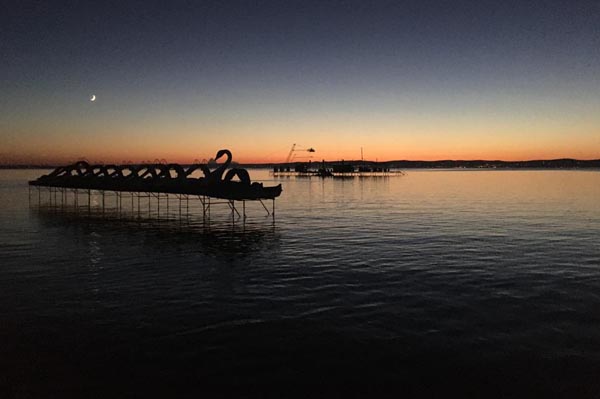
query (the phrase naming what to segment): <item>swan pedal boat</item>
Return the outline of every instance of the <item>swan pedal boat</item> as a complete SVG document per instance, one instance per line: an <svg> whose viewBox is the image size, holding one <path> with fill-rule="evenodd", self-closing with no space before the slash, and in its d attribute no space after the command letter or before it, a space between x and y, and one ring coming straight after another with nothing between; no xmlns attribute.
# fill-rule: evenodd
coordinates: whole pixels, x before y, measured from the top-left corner
<svg viewBox="0 0 600 399"><path fill-rule="evenodd" d="M246 169L234 168L227 170L232 158L230 150L221 150L217 153L216 160L225 155L227 159L215 169L211 171L206 164L193 164L185 168L178 164L107 165L91 165L84 161L80 161L70 165L58 167L54 171L35 180L29 181L29 185L34 186L55 187L88 190L100 190L134 192L148 192L205 196L230 200L251 200L274 199L282 193L282 185L264 187L262 183L252 182ZM192 173L199 169L204 173L204 177L196 178L190 177ZM237 176L238 180L233 180Z"/></svg>

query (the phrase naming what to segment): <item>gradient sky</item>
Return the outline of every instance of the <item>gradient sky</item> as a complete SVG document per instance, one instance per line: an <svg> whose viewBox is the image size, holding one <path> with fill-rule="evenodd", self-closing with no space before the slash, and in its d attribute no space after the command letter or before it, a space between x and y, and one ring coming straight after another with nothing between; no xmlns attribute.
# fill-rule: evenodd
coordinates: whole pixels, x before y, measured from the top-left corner
<svg viewBox="0 0 600 399"><path fill-rule="evenodd" d="M7 0L0 4L0 162L64 162L81 158L107 161L166 159L177 163L212 157L219 148L230 148L239 162L283 162L293 142L317 149L314 160L357 159L363 146L365 159L481 159L600 158L600 2L572 1L272 1L110 1L76 2Z"/></svg>

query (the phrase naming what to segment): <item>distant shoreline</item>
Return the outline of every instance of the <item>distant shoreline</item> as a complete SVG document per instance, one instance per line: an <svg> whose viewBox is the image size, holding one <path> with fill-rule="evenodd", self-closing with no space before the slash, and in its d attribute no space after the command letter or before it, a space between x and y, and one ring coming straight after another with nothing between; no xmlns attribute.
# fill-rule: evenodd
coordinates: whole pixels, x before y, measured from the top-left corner
<svg viewBox="0 0 600 399"><path fill-rule="evenodd" d="M418 161L400 160L381 162L353 160L345 161L325 161L325 166L343 163L353 165L376 165L394 169L595 169L600 168L600 159L592 160L560 159L552 160L510 161L490 160L449 160L427 161ZM60 165L21 165L9 164L7 165L0 165L0 169L52 169ZM258 163L256 164L238 164L246 168L272 168L276 166L285 166L285 163ZM321 165L321 162L312 162L314 166ZM292 166L299 163L291 163Z"/></svg>
<svg viewBox="0 0 600 399"><path fill-rule="evenodd" d="M592 160L560 159L553 160L508 161L494 160L451 160L421 161L399 160L380 162L355 160L343 161L324 161L325 166L338 165L343 163L356 166L376 166L394 169L595 169L600 168L600 159ZM251 164L241 165L245 167L268 168L276 166L286 166L285 162L276 164ZM321 165L321 162L312 162L313 166ZM292 166L298 164L293 162Z"/></svg>

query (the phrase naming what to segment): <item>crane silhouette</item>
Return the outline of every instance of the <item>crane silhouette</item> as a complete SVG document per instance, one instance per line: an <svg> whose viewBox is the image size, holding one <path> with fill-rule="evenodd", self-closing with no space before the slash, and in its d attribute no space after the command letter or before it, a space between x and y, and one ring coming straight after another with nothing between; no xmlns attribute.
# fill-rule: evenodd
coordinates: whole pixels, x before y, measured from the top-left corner
<svg viewBox="0 0 600 399"><path fill-rule="evenodd" d="M313 153L317 151L312 147L306 148L299 147L298 145L294 143L291 148L285 162L286 164L290 162L293 158L295 156L295 152L306 152Z"/></svg>

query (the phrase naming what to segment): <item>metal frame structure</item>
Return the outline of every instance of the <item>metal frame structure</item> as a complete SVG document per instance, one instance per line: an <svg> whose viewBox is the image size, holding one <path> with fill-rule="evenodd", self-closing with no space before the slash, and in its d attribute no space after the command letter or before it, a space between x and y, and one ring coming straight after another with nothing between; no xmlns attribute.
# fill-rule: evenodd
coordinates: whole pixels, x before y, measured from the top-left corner
<svg viewBox="0 0 600 399"><path fill-rule="evenodd" d="M154 208L157 219L161 219L161 199L166 220L170 218L170 202L175 198L178 202L176 215L181 219L184 215L189 218L190 212L190 199L198 199L202 206L202 220L210 220L212 206L218 205L227 205L231 212L231 216L234 221L236 216L244 221L247 219L246 202L259 202L268 215L275 219L275 199L272 199L272 206L270 210L262 199L242 200L221 200L202 195L182 194L175 194L155 192L120 191L89 189L83 189L48 186L35 186L29 185L29 202L30 206L34 204L33 190L37 189L37 206L43 206L43 198L47 204L56 209L75 209L78 213L81 208L90 215L93 209L97 213L104 215L108 213L109 209L116 213L119 218L125 215L126 210L132 216L139 219L146 215L152 217ZM107 197L115 197L114 206L109 208L107 202ZM100 197L97 205L92 203L92 198L95 195ZM80 195L84 196L83 206L80 206ZM241 204L241 214L236 202ZM146 211L146 204L142 199L148 199ZM130 206L124 205L124 198L126 203L130 203ZM47 195L42 195L42 192L47 192Z"/></svg>
<svg viewBox="0 0 600 399"><path fill-rule="evenodd" d="M389 171L364 171L342 172L330 172L332 175L328 177L381 177L404 176L406 172L400 171ZM274 176L291 176L314 177L321 177L318 171L314 171L312 170L304 172L299 172L291 170L292 171L271 171L270 173Z"/></svg>

